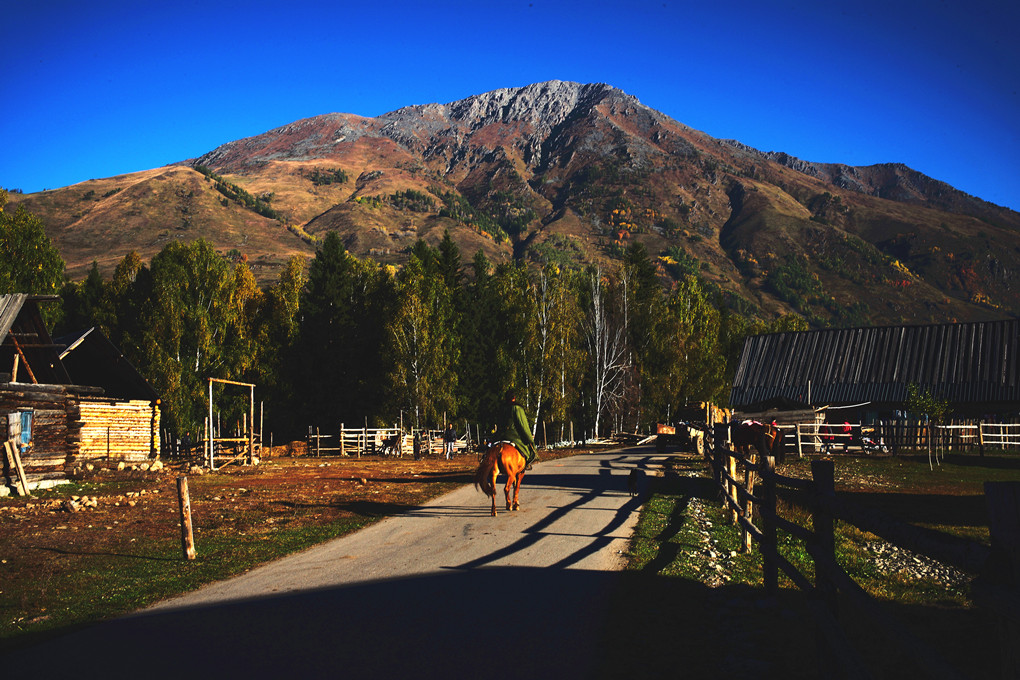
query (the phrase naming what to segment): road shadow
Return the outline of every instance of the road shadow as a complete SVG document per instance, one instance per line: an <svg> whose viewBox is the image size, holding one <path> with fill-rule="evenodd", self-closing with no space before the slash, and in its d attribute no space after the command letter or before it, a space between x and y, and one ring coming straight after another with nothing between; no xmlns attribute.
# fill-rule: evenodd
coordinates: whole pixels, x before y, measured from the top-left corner
<svg viewBox="0 0 1020 680"><path fill-rule="evenodd" d="M12 677L35 677L51 661L63 658L80 678L221 678L225 677L274 678L442 679L483 677L488 679L553 678L564 680L602 678L816 678L819 674L812 625L804 615L802 594L786 590L771 598L748 586L711 587L692 581L633 572L602 572L547 568L480 568L187 608L150 611L92 626L31 647L4 653L4 669ZM896 607L894 613L952 636L956 660L983 655L994 658L994 630L969 612L928 607ZM888 648L891 642L866 633L854 641L865 646L879 677L909 677L910 664Z"/></svg>

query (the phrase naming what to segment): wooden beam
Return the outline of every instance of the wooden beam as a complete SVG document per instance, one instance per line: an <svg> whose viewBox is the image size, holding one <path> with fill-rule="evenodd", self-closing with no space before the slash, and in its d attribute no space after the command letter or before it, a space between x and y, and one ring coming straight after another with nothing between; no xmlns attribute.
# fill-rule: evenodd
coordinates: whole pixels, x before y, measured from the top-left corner
<svg viewBox="0 0 1020 680"><path fill-rule="evenodd" d="M13 344L17 353L20 357L25 366L25 368L29 375L33 384L39 384L22 349L16 338L13 335L7 334Z"/></svg>

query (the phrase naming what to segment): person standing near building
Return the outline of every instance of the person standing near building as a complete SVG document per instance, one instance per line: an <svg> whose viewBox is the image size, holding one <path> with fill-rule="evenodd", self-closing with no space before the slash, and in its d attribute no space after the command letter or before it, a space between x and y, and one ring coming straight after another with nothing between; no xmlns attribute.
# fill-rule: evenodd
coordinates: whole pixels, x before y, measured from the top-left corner
<svg viewBox="0 0 1020 680"><path fill-rule="evenodd" d="M451 460L451 455L454 450L454 446L457 438L453 425L448 423L444 435L444 452L447 460Z"/></svg>

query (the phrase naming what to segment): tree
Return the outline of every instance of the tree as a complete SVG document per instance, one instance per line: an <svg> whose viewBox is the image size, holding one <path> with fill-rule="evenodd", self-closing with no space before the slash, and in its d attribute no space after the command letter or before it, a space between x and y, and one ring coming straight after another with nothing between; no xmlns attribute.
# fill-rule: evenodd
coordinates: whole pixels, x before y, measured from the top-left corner
<svg viewBox="0 0 1020 680"><path fill-rule="evenodd" d="M383 406L384 382L379 378L389 370L384 347L386 325L392 293L389 277L371 262L362 262L348 253L336 232L328 232L309 267L308 278L301 296L297 337L291 356L294 396L300 408L294 416L305 418L308 424L336 427L343 422L360 422L363 418L378 416Z"/></svg>
<svg viewBox="0 0 1020 680"><path fill-rule="evenodd" d="M597 267L589 271L588 280L590 298L585 333L592 384L592 410L595 436L599 435L601 417L623 396L623 382L628 364L625 329L619 314L614 314L607 289L609 282Z"/></svg>
<svg viewBox="0 0 1020 680"><path fill-rule="evenodd" d="M450 291L459 291L464 274L461 270L461 255L458 247L451 237L448 229L444 231L444 236L438 247L437 263L439 272Z"/></svg>
<svg viewBox="0 0 1020 680"><path fill-rule="evenodd" d="M0 188L0 252L4 253L0 261L0 294L15 293L58 294L64 281L65 265L58 251L47 238L42 221L19 205L13 213L7 209L8 192ZM59 312L59 308L43 309L44 316L51 324Z"/></svg>
<svg viewBox="0 0 1020 680"><path fill-rule="evenodd" d="M390 381L399 406L414 414L417 426L437 423L445 412L455 412L458 377L456 370L459 358L459 347L452 329L453 309L449 290L437 272L434 255L417 247L398 276L396 306L387 327L393 360Z"/></svg>
<svg viewBox="0 0 1020 680"><path fill-rule="evenodd" d="M907 385L908 396L907 401L907 410L911 412L921 414L926 422L928 429L927 446L930 468L932 467L932 448L933 438L932 428L941 425L949 412L949 402L935 396L928 390L914 383ZM936 451L936 463L938 459Z"/></svg>
<svg viewBox="0 0 1020 680"><path fill-rule="evenodd" d="M689 276L676 285L667 300L664 312L652 329L651 363L657 368L650 376L648 387L650 411L664 420L670 420L677 409L688 404L703 401L719 402L724 396L726 364L719 347L720 327L719 312L709 301L702 287L695 277Z"/></svg>
<svg viewBox="0 0 1020 680"><path fill-rule="evenodd" d="M564 423L569 419L571 408L577 399L583 372L584 353L581 346L583 316L576 284L577 274L548 265L539 275L534 289L536 298L536 329L539 340L540 360L539 382L541 386L535 418L535 431L539 422L547 419ZM561 427L560 438L564 435Z"/></svg>
<svg viewBox="0 0 1020 680"><path fill-rule="evenodd" d="M174 431L200 431L206 406L206 379L212 377L236 379L253 359L242 351L229 351L230 344L245 346L244 339L228 340L228 336L242 332L243 320L238 317L237 297L232 298L237 281L226 260L219 256L208 242L200 239L188 245L174 240L153 257L148 277L137 277L135 292L140 295L140 335L135 354L141 361L139 367L163 397L165 423Z"/></svg>
<svg viewBox="0 0 1020 680"><path fill-rule="evenodd" d="M645 386L657 368L653 363L652 348L653 330L664 313L663 289L659 282L655 266L649 257L645 245L635 241L625 252L623 278L626 307L625 316L629 350L628 359L633 368L627 375L632 378L631 392L634 401L633 405L640 423L645 414L644 401Z"/></svg>
<svg viewBox="0 0 1020 680"><path fill-rule="evenodd" d="M57 327L59 333L80 331L96 326L109 338L113 338L117 321L111 293L99 270L97 262L94 260L87 276L82 282L66 282L61 291L62 305L63 309L60 323Z"/></svg>

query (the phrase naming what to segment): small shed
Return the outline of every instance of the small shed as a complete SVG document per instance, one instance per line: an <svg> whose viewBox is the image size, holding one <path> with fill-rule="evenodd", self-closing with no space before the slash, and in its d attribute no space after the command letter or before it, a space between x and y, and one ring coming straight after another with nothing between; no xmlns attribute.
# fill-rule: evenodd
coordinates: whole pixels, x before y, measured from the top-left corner
<svg viewBox="0 0 1020 680"><path fill-rule="evenodd" d="M121 354L100 334L87 341L94 332L79 334L78 342L57 343L51 337L40 312L39 303L59 300L57 296L10 294L0 296L0 418L9 423L5 439L13 438L11 429L17 424L21 458L30 486L43 486L65 479L70 469L91 459L102 458L113 461L140 461L156 455L159 449L159 401L154 392L128 363L114 360ZM15 477L5 456L3 472L9 485Z"/></svg>

